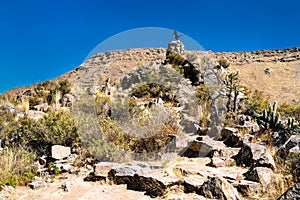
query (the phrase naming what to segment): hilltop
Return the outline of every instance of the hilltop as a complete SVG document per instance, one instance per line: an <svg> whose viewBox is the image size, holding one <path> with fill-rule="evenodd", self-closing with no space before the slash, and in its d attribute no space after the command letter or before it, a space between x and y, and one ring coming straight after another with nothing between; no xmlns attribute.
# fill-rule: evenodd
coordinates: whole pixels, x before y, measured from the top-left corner
<svg viewBox="0 0 300 200"><path fill-rule="evenodd" d="M221 58L226 58L231 64L232 70L239 70L241 73L241 83L253 91L256 90L263 91L266 96L270 96L270 100L282 103L298 99L300 95L300 46L294 48L271 50L264 50L249 52L217 52L207 51L208 55L215 61ZM111 77L111 82L117 82L125 74L135 69L139 66L145 65L158 64L164 61L167 50L162 48L158 49L147 49L134 49L110 51L105 53L98 53L72 71L62 75L53 81L67 79L72 83L76 82L86 88L103 84L107 77ZM28 86L13 89L1 95L3 97L11 96L24 90L33 87L29 86ZM191 51L196 54L203 54L203 51ZM270 73L265 72L266 69L270 69Z"/></svg>

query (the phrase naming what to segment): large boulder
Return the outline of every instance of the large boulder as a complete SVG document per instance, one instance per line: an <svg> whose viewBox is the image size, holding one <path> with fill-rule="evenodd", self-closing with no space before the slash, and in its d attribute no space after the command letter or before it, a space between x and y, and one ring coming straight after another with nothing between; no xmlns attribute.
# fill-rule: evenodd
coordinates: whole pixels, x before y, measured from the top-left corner
<svg viewBox="0 0 300 200"><path fill-rule="evenodd" d="M222 129L221 134L220 140L224 140L224 144L230 147L241 147L243 143L243 142L242 138L238 135L238 130L235 128L226 127Z"/></svg>
<svg viewBox="0 0 300 200"><path fill-rule="evenodd" d="M113 166L109 172L108 177L113 183L118 184L126 184L128 189L139 191L145 191L147 195L149 195L153 197L160 196L164 195L171 186L180 185L184 182L180 178L170 175L162 169L158 169L154 170L147 167L143 167L136 165L119 165L117 166Z"/></svg>
<svg viewBox="0 0 300 200"><path fill-rule="evenodd" d="M66 158L71 154L71 148L69 147L58 145L53 145L51 148L51 157L58 160Z"/></svg>
<svg viewBox="0 0 300 200"><path fill-rule="evenodd" d="M61 103L63 107L71 107L75 101L75 96L71 94L64 94L61 100Z"/></svg>
<svg viewBox="0 0 300 200"><path fill-rule="evenodd" d="M25 115L29 118L36 120L38 120L42 118L46 115L48 115L44 112L40 111L27 110L25 113Z"/></svg>
<svg viewBox="0 0 300 200"><path fill-rule="evenodd" d="M245 173L244 175L246 180L254 181L260 183L263 187L265 190L270 185L275 178L273 172L270 168L260 167L256 167L251 170Z"/></svg>
<svg viewBox="0 0 300 200"><path fill-rule="evenodd" d="M197 137L194 141L190 142L188 146L186 151L184 152L183 156L190 157L203 157L208 156L212 154L212 152L220 151L220 149L225 148L225 146L222 142L213 140L208 136L199 136L201 137Z"/></svg>
<svg viewBox="0 0 300 200"><path fill-rule="evenodd" d="M210 177L208 181L204 182L202 186L197 193L198 194L202 195L207 198L223 200L237 200L241 199L239 196L238 191L229 183L224 179L219 177Z"/></svg>
<svg viewBox="0 0 300 200"><path fill-rule="evenodd" d="M242 194L246 196L253 195L260 193L261 189L261 184L257 182L253 181L245 180L240 180L237 186L237 190Z"/></svg>
<svg viewBox="0 0 300 200"><path fill-rule="evenodd" d="M285 144L278 149L277 154L280 157L284 159L285 159L292 153L300 153L300 149L299 151L300 145L300 137L297 135L292 135L285 143Z"/></svg>
<svg viewBox="0 0 300 200"><path fill-rule="evenodd" d="M295 185L288 189L285 193L280 196L277 200L300 200L300 182L299 180L296 184L295 182Z"/></svg>
<svg viewBox="0 0 300 200"><path fill-rule="evenodd" d="M238 166L257 167L261 166L262 167L267 167L273 169L275 169L276 166L273 158L271 154L268 152L266 147L262 145L258 144L248 143L244 143L239 152L236 156L232 157L235 159Z"/></svg>

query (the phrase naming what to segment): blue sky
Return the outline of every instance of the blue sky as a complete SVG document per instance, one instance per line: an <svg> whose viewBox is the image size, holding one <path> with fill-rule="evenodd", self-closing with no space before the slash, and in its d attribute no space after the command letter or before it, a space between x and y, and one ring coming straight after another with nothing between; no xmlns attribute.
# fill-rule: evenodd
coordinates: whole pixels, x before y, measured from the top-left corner
<svg viewBox="0 0 300 200"><path fill-rule="evenodd" d="M151 0L147 1L135 0L106 1L96 0L63 0L59 1L53 0L31 0L21 1L12 0L8 1L0 0L0 64L1 68L0 79L0 93L12 88L30 84L54 78L80 65L89 53L101 42L114 35L127 30L143 27L159 27L177 30L187 35L195 40L207 50L220 51L248 51L262 49L273 49L300 46L300 0L287 0L283 1L275 0L229 0L225 1L179 0L166 1L160 0Z"/></svg>

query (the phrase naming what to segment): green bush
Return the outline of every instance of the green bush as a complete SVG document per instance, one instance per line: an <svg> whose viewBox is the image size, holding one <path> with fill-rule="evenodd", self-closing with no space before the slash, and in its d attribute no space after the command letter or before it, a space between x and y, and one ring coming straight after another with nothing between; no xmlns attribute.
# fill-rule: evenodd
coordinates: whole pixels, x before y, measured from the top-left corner
<svg viewBox="0 0 300 200"><path fill-rule="evenodd" d="M260 113L258 114L262 113L265 109L267 109L270 103L269 102L269 97L264 96L263 92L261 91L255 90L251 95L251 92L248 96L248 99L246 101L246 105L247 109L251 111L251 112Z"/></svg>
<svg viewBox="0 0 300 200"><path fill-rule="evenodd" d="M3 142L5 146L12 147L17 147L21 146L29 151L35 152L39 154L45 154L50 152L49 150L50 146L56 144L60 145L71 146L79 142L79 138L76 127L75 122L70 113L63 111L58 111L50 113L37 121L33 119L26 117L21 118L17 121L15 120L11 120L9 125L3 126L3 127L0 133L0 137L3 138Z"/></svg>
<svg viewBox="0 0 300 200"><path fill-rule="evenodd" d="M278 111L281 115L282 116L286 118L290 117L293 118L294 118L299 121L300 119L300 102L295 101L291 103L283 103L278 106Z"/></svg>
<svg viewBox="0 0 300 200"><path fill-rule="evenodd" d="M159 97L159 95L164 93L172 91L170 89L165 87L165 86L157 84L158 83L150 83L143 82L135 84L132 94L132 95L137 97L140 98L145 97L154 98Z"/></svg>
<svg viewBox="0 0 300 200"><path fill-rule="evenodd" d="M166 58L167 58L169 64L172 64L174 69L175 69L181 73L183 76L184 72L184 68L183 65L185 61L185 58L178 53L176 52L171 52L173 53L169 53Z"/></svg>
<svg viewBox="0 0 300 200"><path fill-rule="evenodd" d="M211 100L209 88L205 85L200 85L199 87L198 85L196 92L196 96L197 100L200 105L202 109L202 112L200 116L200 123L202 127L207 127L209 124L210 119L211 107L212 100Z"/></svg>

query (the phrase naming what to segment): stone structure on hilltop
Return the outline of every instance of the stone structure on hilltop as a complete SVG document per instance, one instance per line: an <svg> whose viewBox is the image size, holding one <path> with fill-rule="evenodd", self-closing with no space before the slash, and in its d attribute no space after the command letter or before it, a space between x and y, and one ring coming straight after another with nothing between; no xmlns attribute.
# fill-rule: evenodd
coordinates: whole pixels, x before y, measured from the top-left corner
<svg viewBox="0 0 300 200"><path fill-rule="evenodd" d="M184 54L184 50L185 51L183 42L179 40L175 40L170 42L169 42L168 46L167 53L168 54L172 52L176 52L182 54Z"/></svg>

